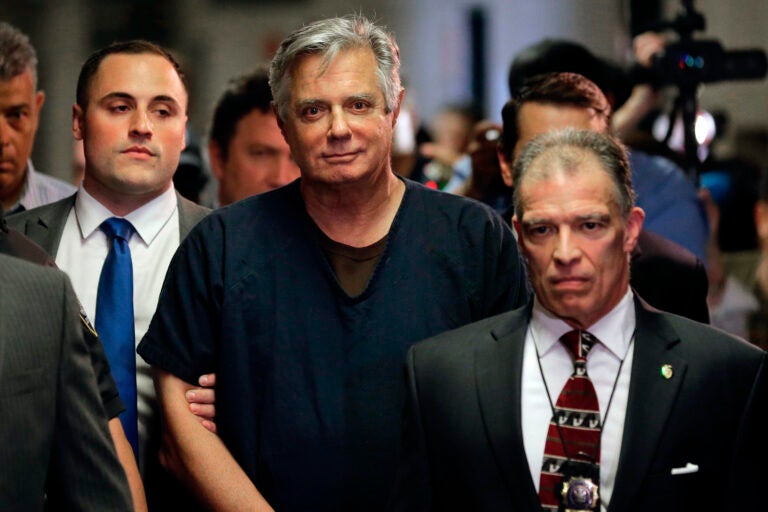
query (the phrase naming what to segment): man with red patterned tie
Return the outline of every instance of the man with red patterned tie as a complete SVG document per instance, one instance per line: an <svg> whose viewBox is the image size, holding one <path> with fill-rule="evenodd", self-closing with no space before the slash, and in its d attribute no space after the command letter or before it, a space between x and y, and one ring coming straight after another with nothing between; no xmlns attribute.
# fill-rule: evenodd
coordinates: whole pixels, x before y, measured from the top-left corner
<svg viewBox="0 0 768 512"><path fill-rule="evenodd" d="M761 487L768 478L762 420L768 407L768 377L765 352L708 326L650 308L629 286L629 257L644 221L644 211L636 207L625 149L606 134L569 129L541 135L524 148L514 165L516 227L523 255L527 260L535 297L527 306L437 336L411 348L407 361L409 403L404 433L404 450L391 508L398 510L511 510L515 511L564 510L642 511L745 510L766 505Z"/></svg>

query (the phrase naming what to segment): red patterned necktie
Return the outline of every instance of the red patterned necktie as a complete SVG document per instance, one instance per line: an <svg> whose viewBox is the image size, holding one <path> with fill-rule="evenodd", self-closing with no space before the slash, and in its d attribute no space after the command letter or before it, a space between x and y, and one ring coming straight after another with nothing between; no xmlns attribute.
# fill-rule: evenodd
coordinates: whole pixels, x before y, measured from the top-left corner
<svg viewBox="0 0 768 512"><path fill-rule="evenodd" d="M567 461L583 461L594 464L593 469L599 469L601 423L597 396L593 385L587 374L586 367L587 354L597 340L589 332L574 330L563 335L560 340L574 356L574 372L564 386L554 406L554 413L549 425L545 447L540 483L539 497L544 511L558 510L563 479L563 464Z"/></svg>

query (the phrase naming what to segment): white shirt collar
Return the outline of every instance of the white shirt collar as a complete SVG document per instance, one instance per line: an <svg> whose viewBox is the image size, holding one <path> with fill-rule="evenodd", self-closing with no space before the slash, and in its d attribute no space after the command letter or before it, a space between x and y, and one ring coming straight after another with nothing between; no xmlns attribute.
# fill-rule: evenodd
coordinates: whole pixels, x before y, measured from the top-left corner
<svg viewBox="0 0 768 512"><path fill-rule="evenodd" d="M177 206L177 200L173 183L169 188L159 196L123 217L130 222L141 239L146 245L150 245L162 228L170 219ZM91 236L105 220L114 216L109 210L85 190L81 183L75 201L75 211L81 236L85 239Z"/></svg>
<svg viewBox="0 0 768 512"><path fill-rule="evenodd" d="M624 358L635 331L636 321L632 289L628 287L627 292L613 309L587 329L593 335L620 360ZM549 311L548 312L535 296L530 328L533 334L533 338L539 355L544 356L558 341L562 335L574 329L572 327Z"/></svg>

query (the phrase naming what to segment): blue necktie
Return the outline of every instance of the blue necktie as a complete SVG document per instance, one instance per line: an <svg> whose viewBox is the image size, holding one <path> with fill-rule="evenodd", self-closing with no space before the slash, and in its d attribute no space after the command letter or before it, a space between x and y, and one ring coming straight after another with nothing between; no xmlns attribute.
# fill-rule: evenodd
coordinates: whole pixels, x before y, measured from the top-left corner
<svg viewBox="0 0 768 512"><path fill-rule="evenodd" d="M107 236L109 243L109 252L102 268L99 281L96 308L96 329L102 341L121 398L127 409L119 416L127 438L133 448L134 454L138 458L138 439L136 371L133 295L133 275L129 241L134 229L128 220L113 217L103 222L99 227Z"/></svg>

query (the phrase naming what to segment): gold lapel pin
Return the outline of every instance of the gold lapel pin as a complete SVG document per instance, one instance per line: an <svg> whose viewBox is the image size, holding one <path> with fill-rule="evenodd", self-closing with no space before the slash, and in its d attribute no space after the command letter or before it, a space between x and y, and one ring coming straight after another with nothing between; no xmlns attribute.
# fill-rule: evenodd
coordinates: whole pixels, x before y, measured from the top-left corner
<svg viewBox="0 0 768 512"><path fill-rule="evenodd" d="M670 364L664 364L660 369L660 373L664 378L668 380L672 378L674 373L673 368Z"/></svg>

